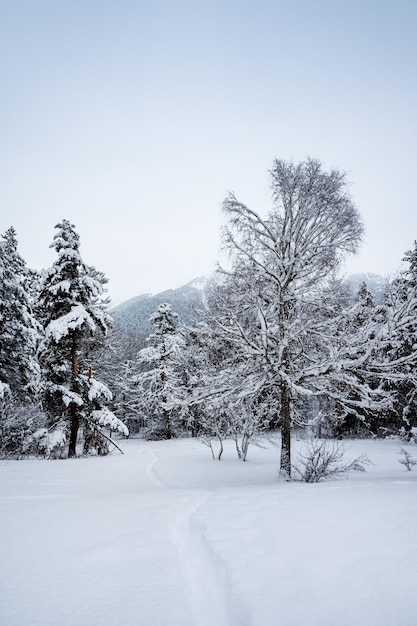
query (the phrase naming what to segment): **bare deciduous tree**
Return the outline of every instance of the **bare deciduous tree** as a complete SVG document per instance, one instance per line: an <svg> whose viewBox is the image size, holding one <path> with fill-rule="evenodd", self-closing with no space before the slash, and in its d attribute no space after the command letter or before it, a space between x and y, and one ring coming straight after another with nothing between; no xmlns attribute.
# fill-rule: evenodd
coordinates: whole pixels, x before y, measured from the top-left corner
<svg viewBox="0 0 417 626"><path fill-rule="evenodd" d="M232 193L224 201L224 211L228 221L224 234L225 243L232 256L233 264L230 272L236 291L240 289L245 302L257 320L255 333L248 333L242 322L242 308L229 322L220 322L221 330L234 342L245 349L248 357L262 363L261 369L267 385L278 390L277 404L280 408L282 440L280 471L285 478L291 475L291 441L292 403L295 384L298 354L305 352L308 330L300 321L300 310L308 304L311 311L319 298L319 289L338 265L345 254L356 252L361 239L362 227L360 216L349 195L344 174L336 170L324 172L320 161L309 159L297 164L276 159L271 172L273 207L265 218L238 201ZM314 365L309 374L310 378L316 375L318 369ZM307 390L306 376L299 384Z"/></svg>
<svg viewBox="0 0 417 626"><path fill-rule="evenodd" d="M399 463L404 465L407 471L411 471L413 467L417 465L417 460L413 459L413 458L409 452L405 448L401 447L399 453L403 457L399 459Z"/></svg>

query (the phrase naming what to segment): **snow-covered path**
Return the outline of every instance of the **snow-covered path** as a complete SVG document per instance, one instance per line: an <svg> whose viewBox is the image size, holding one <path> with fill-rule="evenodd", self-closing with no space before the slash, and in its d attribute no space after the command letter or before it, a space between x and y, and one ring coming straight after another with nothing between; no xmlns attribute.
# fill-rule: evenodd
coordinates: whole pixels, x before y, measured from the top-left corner
<svg viewBox="0 0 417 626"><path fill-rule="evenodd" d="M417 471L407 473L398 462L398 449L392 441L368 441L351 443L354 456L365 450L374 463L365 474L353 474L349 479L314 485L276 482L276 449L252 449L248 463L240 463L228 445L222 463L212 461L208 451L196 440L163 442L123 441L124 455L63 461L0 462L0 623L9 626L105 626L117 624L123 626L351 626L415 626L417 610ZM417 447L409 449L417 458Z"/></svg>
<svg viewBox="0 0 417 626"><path fill-rule="evenodd" d="M233 623L227 609L229 599L228 590L224 573L225 567L212 552L205 538L203 526L196 521L196 515L203 505L207 503L211 495L211 491L189 490L180 490L172 489L175 496L175 507L171 512L168 528L171 541L176 549L178 560L177 567L178 575L181 579L184 600L187 611L187 623L203 626L215 623L219 626L226 626ZM164 489L169 489L169 484L163 481L156 472L155 467L160 460L155 451L155 444L147 446L146 451L153 456L145 471L155 485Z"/></svg>

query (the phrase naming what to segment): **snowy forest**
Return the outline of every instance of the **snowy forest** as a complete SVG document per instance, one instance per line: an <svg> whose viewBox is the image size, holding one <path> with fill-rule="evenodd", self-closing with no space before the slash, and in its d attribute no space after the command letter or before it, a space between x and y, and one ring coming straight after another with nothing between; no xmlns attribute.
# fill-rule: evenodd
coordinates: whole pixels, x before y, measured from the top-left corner
<svg viewBox="0 0 417 626"><path fill-rule="evenodd" d="M411 442L417 421L416 367L417 357L417 241L403 255L404 269L386 282L383 297L377 302L364 282L355 294L339 274L342 260L358 250L364 232L361 217L350 194L344 173L336 170L326 171L318 160L310 159L298 163L276 160L269 174L272 200L270 211L262 216L230 193L223 202L224 224L222 243L230 261L210 278L193 320L183 320L169 304L160 304L151 316L152 331L144 341L114 323L106 294L106 278L101 271L83 261L77 227L65 219L56 225L51 245L57 254L52 266L40 272L28 268L18 249L18 235L12 226L0 239L0 457L14 459L39 457L51 459L103 454L123 449L123 439L133 437L154 440L194 437L206 444L214 459L221 459L226 439L233 442L238 459L246 460L250 443L257 444L272 432L280 432L281 449L278 461L280 475L289 480L295 473L291 449L293 433L302 430L321 440L351 438L383 438L393 434Z"/></svg>

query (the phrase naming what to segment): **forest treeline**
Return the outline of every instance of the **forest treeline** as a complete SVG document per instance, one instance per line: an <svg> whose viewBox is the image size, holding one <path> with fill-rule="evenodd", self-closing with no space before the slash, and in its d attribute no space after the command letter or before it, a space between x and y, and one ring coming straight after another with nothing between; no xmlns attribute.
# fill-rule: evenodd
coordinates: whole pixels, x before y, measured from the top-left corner
<svg viewBox="0 0 417 626"><path fill-rule="evenodd" d="M213 455L220 456L224 437L234 437L239 457L245 460L249 443L266 431L281 429L280 474L291 476L291 431L296 427L310 427L318 437L383 436L396 433L408 438L417 422L416 368L417 356L417 244L404 254L404 270L386 283L384 297L377 303L364 283L355 294L336 274L344 257L357 251L364 231L360 215L352 200L344 174L336 170L325 171L318 160L308 159L299 163L275 160L270 173L272 208L263 216L240 202L232 193L223 202L225 221L222 243L230 255L230 266L219 269L204 292L203 304L194 324L185 325L169 304L161 304L151 317L153 330L144 344L113 324L105 294L106 277L83 261L76 227L65 219L56 226L53 244L57 257L51 267L39 273L28 268L18 251L17 235L12 227L2 237L0 245L0 447L1 456L41 455L50 458L107 453L115 441L114 432L122 436L139 433L151 439L196 435L211 447Z"/></svg>

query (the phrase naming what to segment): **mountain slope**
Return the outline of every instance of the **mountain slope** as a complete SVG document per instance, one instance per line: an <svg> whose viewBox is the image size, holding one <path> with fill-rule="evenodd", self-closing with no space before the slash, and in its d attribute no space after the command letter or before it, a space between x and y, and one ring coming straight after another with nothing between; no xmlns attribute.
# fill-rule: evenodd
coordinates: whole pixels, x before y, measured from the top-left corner
<svg viewBox="0 0 417 626"><path fill-rule="evenodd" d="M155 312L160 304L167 303L171 305L173 311L177 313L181 322L187 325L193 323L199 317L198 310L202 304L205 282L200 279L197 279L177 289L171 289L154 295L146 294L135 297L124 302L113 309L111 313L115 321L115 327L122 329L137 336L141 340L145 340L153 330L150 320L151 315Z"/></svg>
<svg viewBox="0 0 417 626"><path fill-rule="evenodd" d="M359 288L362 283L365 283L368 289L373 295L375 303L378 304L382 302L385 290L385 286L386 282L385 278L380 275L371 273L359 273L350 275L344 280L349 286L354 297L357 295Z"/></svg>
<svg viewBox="0 0 417 626"><path fill-rule="evenodd" d="M203 301L203 295L211 278L202 277L196 279L177 289L170 289L154 295L144 294L130 299L121 303L111 311L115 321L115 327L134 335L141 341L145 340L153 330L150 320L151 315L155 312L160 304L169 302L173 311L177 313L181 322L187 325L191 325L199 318L199 314ZM369 273L349 275L344 281L350 286L353 298L357 293L360 286L364 281L373 295L376 303L382 302L385 286L385 279L380 275Z"/></svg>

